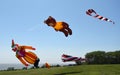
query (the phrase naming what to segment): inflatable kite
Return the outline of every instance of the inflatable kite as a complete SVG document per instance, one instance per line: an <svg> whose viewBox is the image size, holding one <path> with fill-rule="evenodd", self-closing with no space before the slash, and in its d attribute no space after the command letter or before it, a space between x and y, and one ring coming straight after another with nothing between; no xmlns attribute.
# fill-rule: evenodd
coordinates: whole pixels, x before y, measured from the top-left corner
<svg viewBox="0 0 120 75"><path fill-rule="evenodd" d="M87 15L92 16L95 18L99 18L98 19L106 21L111 22L114 24L116 24L111 20L109 19L99 15L95 12L96 11L92 9L88 9L86 12Z"/></svg>
<svg viewBox="0 0 120 75"><path fill-rule="evenodd" d="M50 66L46 61L45 66L45 67L49 69L50 67Z"/></svg>
<svg viewBox="0 0 120 75"><path fill-rule="evenodd" d="M37 54L32 53L34 52L28 51L27 50L27 49L31 50L35 50L36 49L31 46L26 46L22 45L22 46L19 45L14 43L14 40L12 40L12 46L11 46L13 51L16 52L16 57L21 61L22 65L23 63L26 67L30 65L28 64L34 64L34 67L38 68L38 66L40 59L35 55Z"/></svg>
<svg viewBox="0 0 120 75"><path fill-rule="evenodd" d="M56 22L56 20L51 16L49 16L47 20L46 20L43 22L49 26L53 27L55 30L56 31L58 31L63 32L66 37L69 35L72 35L72 31L69 27L69 25L65 22Z"/></svg>
<svg viewBox="0 0 120 75"><path fill-rule="evenodd" d="M77 63L75 64L79 64L77 65L81 64L82 61L85 61L85 59L80 57L74 57L69 55L63 54L61 58L63 62L66 62L73 61Z"/></svg>

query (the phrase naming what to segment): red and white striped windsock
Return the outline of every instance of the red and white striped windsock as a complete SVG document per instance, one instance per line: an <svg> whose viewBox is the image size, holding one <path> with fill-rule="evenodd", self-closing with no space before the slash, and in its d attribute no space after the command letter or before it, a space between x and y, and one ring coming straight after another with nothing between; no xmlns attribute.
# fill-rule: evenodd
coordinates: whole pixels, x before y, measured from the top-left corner
<svg viewBox="0 0 120 75"><path fill-rule="evenodd" d="M61 58L63 62L74 61L81 61L82 60L81 56L80 58L78 57L74 57L69 55L63 54Z"/></svg>
<svg viewBox="0 0 120 75"><path fill-rule="evenodd" d="M92 9L88 9L86 12L87 15L92 16L101 20L108 21L108 22L112 22L114 24L116 23L111 20L105 17L99 15L95 12L96 11Z"/></svg>

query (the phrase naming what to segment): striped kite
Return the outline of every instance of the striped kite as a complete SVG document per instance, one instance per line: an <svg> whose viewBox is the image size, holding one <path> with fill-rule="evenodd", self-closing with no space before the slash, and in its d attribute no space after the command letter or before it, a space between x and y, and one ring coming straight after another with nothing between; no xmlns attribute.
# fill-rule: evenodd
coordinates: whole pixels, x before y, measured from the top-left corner
<svg viewBox="0 0 120 75"><path fill-rule="evenodd" d="M95 10L91 9L88 9L86 12L87 15L92 16L95 18L99 18L98 19L106 21L111 22L114 24L116 23L111 20L102 16L98 15Z"/></svg>
<svg viewBox="0 0 120 75"><path fill-rule="evenodd" d="M82 61L85 61L85 59L80 57L74 57L70 55L63 54L61 58L63 62L67 62L72 61L76 62L76 64L81 64Z"/></svg>

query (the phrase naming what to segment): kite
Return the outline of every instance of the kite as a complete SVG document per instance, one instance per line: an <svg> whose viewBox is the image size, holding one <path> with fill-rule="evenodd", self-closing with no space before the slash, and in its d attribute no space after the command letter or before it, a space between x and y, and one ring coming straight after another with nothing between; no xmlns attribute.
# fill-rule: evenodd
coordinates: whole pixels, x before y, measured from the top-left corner
<svg viewBox="0 0 120 75"><path fill-rule="evenodd" d="M91 9L88 9L86 12L87 15L92 16L95 18L99 18L98 19L106 21L111 22L114 24L116 23L111 20L102 16L98 15L95 10Z"/></svg>
<svg viewBox="0 0 120 75"><path fill-rule="evenodd" d="M58 31L63 32L66 37L69 35L72 35L72 31L69 27L69 26L66 22L60 21L62 22L56 22L56 20L51 16L49 16L48 19L47 19L43 22L49 26L53 27L55 30L56 31Z"/></svg>
<svg viewBox="0 0 120 75"><path fill-rule="evenodd" d="M70 55L63 54L61 59L62 59L63 62L67 62L72 61L76 62L76 64L81 64L82 61L85 61L85 59L80 57L74 57Z"/></svg>
<svg viewBox="0 0 120 75"><path fill-rule="evenodd" d="M12 46L11 46L13 51L16 52L16 56L20 61L20 62L26 66L26 67L30 65L28 64L34 64L34 67L39 68L38 65L40 60L35 53L31 52L32 51L27 51L27 49L31 50L35 50L36 49L31 46L29 46L21 45L21 46L17 44L14 43L14 40L12 40Z"/></svg>
<svg viewBox="0 0 120 75"><path fill-rule="evenodd" d="M50 66L46 61L45 66L45 67L49 69L50 67Z"/></svg>

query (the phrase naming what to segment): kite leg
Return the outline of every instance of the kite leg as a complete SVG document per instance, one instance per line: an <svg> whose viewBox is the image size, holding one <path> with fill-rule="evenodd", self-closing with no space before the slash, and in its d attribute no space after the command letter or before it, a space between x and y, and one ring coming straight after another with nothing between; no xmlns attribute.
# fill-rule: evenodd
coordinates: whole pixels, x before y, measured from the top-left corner
<svg viewBox="0 0 120 75"><path fill-rule="evenodd" d="M64 29L63 29L59 31L63 32L66 37L68 36L68 32Z"/></svg>
<svg viewBox="0 0 120 75"><path fill-rule="evenodd" d="M69 28L67 28L69 35L72 35L72 30Z"/></svg>
<svg viewBox="0 0 120 75"><path fill-rule="evenodd" d="M62 23L64 27L68 32L71 36L72 35L72 31L69 27L69 25L65 22Z"/></svg>
<svg viewBox="0 0 120 75"><path fill-rule="evenodd" d="M39 68L38 64L39 64L40 59L39 58L35 61L34 66L37 68Z"/></svg>
<svg viewBox="0 0 120 75"><path fill-rule="evenodd" d="M23 64L26 66L28 66L28 65L25 60L21 57L16 55L16 56L22 63Z"/></svg>

